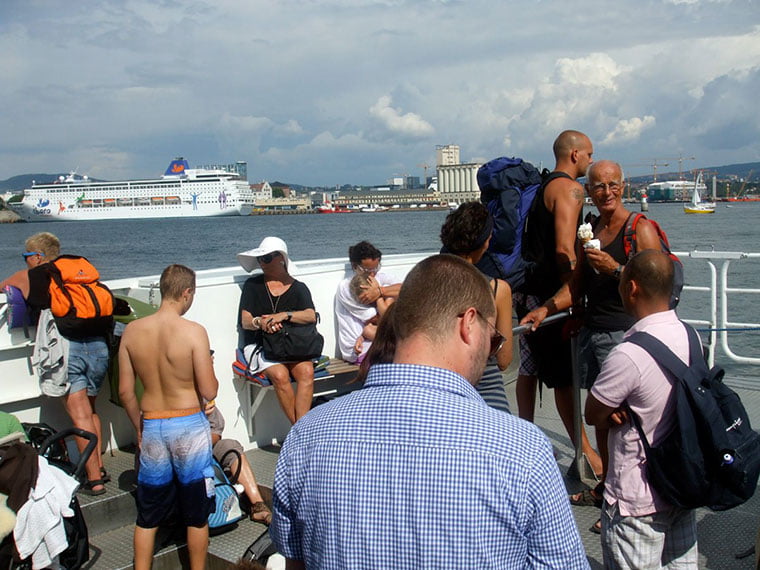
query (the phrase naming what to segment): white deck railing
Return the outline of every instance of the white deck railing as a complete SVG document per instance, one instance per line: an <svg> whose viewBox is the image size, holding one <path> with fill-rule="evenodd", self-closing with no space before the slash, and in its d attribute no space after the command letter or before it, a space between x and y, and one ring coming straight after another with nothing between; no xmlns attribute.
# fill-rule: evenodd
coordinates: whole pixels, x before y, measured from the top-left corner
<svg viewBox="0 0 760 570"><path fill-rule="evenodd" d="M673 252L683 259L703 260L709 271L709 284L705 286L688 285L683 288L688 293L706 293L709 299L708 313L705 318L684 320L708 333L708 359L711 366L715 364L715 355L719 339L721 349L727 358L737 363L755 365L760 363L760 358L756 357L739 355L729 345L729 333L744 330L760 330L760 323L754 322L729 320L729 300L735 301L739 296L755 295L760 294L760 288L746 287L732 287L729 282L731 262L740 262L760 259L760 253L705 251L694 251L690 252ZM757 306L753 302L746 306ZM760 279L760 272L755 273ZM689 273L694 274L693 268Z"/></svg>

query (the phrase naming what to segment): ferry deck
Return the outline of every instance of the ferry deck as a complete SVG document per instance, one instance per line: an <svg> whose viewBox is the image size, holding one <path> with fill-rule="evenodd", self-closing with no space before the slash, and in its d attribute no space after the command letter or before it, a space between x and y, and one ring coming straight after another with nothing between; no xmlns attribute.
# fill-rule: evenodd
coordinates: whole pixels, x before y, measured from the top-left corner
<svg viewBox="0 0 760 570"><path fill-rule="evenodd" d="M242 442L266 499L271 492L279 442L284 440L288 426L271 389L261 389L232 376L230 365L236 340L234 324L240 287L247 276L238 267L199 272L195 304L187 316L204 324L216 350L215 369L221 384L217 402L227 421L224 437L233 437ZM122 410L108 403L106 389L97 402L104 419L105 463L113 478L105 495L97 497L79 496L90 534L91 558L88 568L131 568L133 526L136 512L131 492L134 487L134 434ZM29 361L33 344L18 331L3 330L0 324L0 365L5 387L0 397L0 409L19 415L22 421L46 421L60 429L67 425L59 403L40 397ZM753 569L754 557L737 560L735 556L753 546L760 519L760 497L757 493L750 501L727 512L698 511L700 568ZM730 323L723 310L726 293L738 293L727 283L728 265L742 260L757 261L760 255L712 252L706 261L712 266L710 284L687 287L695 292L707 292L709 298L705 318L696 323L714 331L710 336L711 357L723 365L731 349L722 343L720 330L738 326L750 327L753 323ZM320 329L326 339L326 353L333 347L334 323L331 308L337 282L351 270L342 259L298 263L294 274L309 286L322 318ZM536 407L536 422L551 440L557 452L557 460L569 493L580 491L584 484L567 474L576 456L556 412L552 390L544 390L542 407ZM243 519L235 529L211 538L209 550L209 568L227 568L242 556L250 544L267 529L262 525ZM588 530L598 517L599 511L590 507L572 507L592 568L602 568L600 537ZM746 376L729 376L725 381L740 394L755 429L760 425L760 380L751 376L752 368ZM154 568L180 568L187 561L183 536L174 537L168 528L159 538ZM157 275L108 283L115 291L148 302L157 302ZM384 269L403 275L422 256L404 255L383 257ZM516 399L514 394L517 358L504 375L508 396L514 411ZM706 256L693 251L679 256L705 260ZM324 390L321 380L315 384L315 395ZM352 374L344 372L331 380L350 378ZM760 360L749 357L746 363L755 366ZM754 289L744 289L743 294L760 292Z"/></svg>

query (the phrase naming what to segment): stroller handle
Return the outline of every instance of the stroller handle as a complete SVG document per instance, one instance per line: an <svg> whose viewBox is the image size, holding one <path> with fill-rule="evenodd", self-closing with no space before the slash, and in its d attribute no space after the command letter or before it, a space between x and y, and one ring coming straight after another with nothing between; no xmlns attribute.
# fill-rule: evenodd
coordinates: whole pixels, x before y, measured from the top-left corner
<svg viewBox="0 0 760 570"><path fill-rule="evenodd" d="M77 480L81 480L85 465L95 449L97 445L97 436L93 433L74 427L69 427L53 434L47 437L40 446L40 455L45 456L52 445L59 441L63 441L66 437L75 436L88 440L86 447L80 454L79 460L76 464L72 474Z"/></svg>

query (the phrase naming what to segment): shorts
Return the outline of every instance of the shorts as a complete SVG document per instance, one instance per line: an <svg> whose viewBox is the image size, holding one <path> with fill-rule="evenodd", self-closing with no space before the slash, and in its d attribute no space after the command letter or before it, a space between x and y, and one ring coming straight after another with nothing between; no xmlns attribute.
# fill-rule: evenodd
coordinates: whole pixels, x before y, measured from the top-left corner
<svg viewBox="0 0 760 570"><path fill-rule="evenodd" d="M698 568L698 537L695 510L671 507L649 515L639 516L623 516L619 511L617 503L611 505L605 501L601 516L601 539L604 567L612 569L633 568Z"/></svg>
<svg viewBox="0 0 760 570"><path fill-rule="evenodd" d="M537 373L536 364L529 347L525 333L519 336L519 353L520 359L519 374L525 376L535 376ZM517 315L520 318L540 305L538 297L522 293L518 291L513 291L513 304Z"/></svg>
<svg viewBox="0 0 760 570"><path fill-rule="evenodd" d="M572 355L570 338L563 333L567 321L563 319L540 327L535 331L520 336L520 351L521 357L520 374L537 376L541 383L550 388L560 388L572 385ZM523 317L531 310L541 305L543 301L537 296L517 293L515 297L515 310L519 319Z"/></svg>
<svg viewBox="0 0 760 570"><path fill-rule="evenodd" d="M272 361L265 358L263 349L257 344L249 344L244 347L243 352L246 360L249 364L248 367L248 371L253 374L257 374L262 372L274 365L282 363L276 361Z"/></svg>
<svg viewBox="0 0 760 570"><path fill-rule="evenodd" d="M93 397L97 396L105 378L107 371L109 359L109 351L107 343L103 337L89 337L82 339L69 339L69 353L67 369L68 379L70 385L68 394L72 394L83 390L87 390L87 396Z"/></svg>
<svg viewBox="0 0 760 570"><path fill-rule="evenodd" d="M232 463L238 459L237 453L241 455L244 453L242 445L237 440L231 439L220 439L213 447L213 456L220 464L226 473L232 473ZM236 450L237 454L229 451Z"/></svg>
<svg viewBox="0 0 760 570"><path fill-rule="evenodd" d="M603 363L612 349L622 342L625 331L601 331L588 328L584 326L580 331L578 338L578 359L580 386L585 389L590 389L600 372Z"/></svg>
<svg viewBox="0 0 760 570"><path fill-rule="evenodd" d="M211 440L209 424L203 411L195 411L189 415L183 415L181 411L166 414L174 416L161 419L143 419L142 441L140 448L138 483L136 496L137 510L137 526L144 528L153 528L158 526L178 509L184 526L202 527L207 523L209 514L214 511L215 503Z"/></svg>

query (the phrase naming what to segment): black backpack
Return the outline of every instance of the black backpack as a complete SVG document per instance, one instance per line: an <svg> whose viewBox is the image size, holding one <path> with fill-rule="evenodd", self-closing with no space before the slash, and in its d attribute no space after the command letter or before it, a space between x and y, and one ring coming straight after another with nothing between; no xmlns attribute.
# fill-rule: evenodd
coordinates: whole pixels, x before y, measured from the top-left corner
<svg viewBox="0 0 760 570"><path fill-rule="evenodd" d="M490 243L487 253L476 266L489 276L506 280L514 291L522 286L530 269L530 264L523 255L524 239L526 222L537 197L553 175L547 170L540 171L530 163L520 158L498 157L481 166L477 173L477 180L480 190L480 200L492 215L494 224Z"/></svg>
<svg viewBox="0 0 760 570"><path fill-rule="evenodd" d="M661 341L643 331L635 333L625 340L644 348L673 381L676 421L673 428L656 447L650 446L641 427L639 419L628 409L644 445L648 480L664 501L679 507L690 509L706 506L713 510L726 510L746 502L755 491L760 473L760 434L752 430L747 413L737 394L722 382L724 371L718 365L709 370L704 359L698 333L684 322L689 337L690 361L688 367Z"/></svg>

